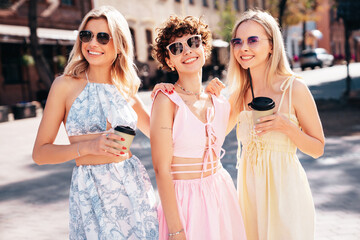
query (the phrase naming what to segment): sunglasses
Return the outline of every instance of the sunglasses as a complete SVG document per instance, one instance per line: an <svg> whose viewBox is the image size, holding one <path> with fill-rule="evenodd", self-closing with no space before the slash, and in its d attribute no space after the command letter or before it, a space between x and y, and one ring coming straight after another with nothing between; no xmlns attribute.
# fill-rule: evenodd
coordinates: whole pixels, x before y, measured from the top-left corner
<svg viewBox="0 0 360 240"><path fill-rule="evenodd" d="M202 42L201 41L201 35L192 35L194 36L190 36L189 38L182 42L176 42L169 44L166 48L175 56L181 54L184 50L184 43L186 43L188 47L193 48L191 49L196 49L200 47Z"/></svg>
<svg viewBox="0 0 360 240"><path fill-rule="evenodd" d="M90 42L93 38L94 36L93 32L92 32L88 30L84 30L79 32L79 38L82 43L86 43ZM105 45L110 41L111 37L108 33L104 32L98 32L96 36L97 42L103 45Z"/></svg>
<svg viewBox="0 0 360 240"><path fill-rule="evenodd" d="M254 48L255 47L259 44L260 40L270 40L268 39L261 39L257 36L251 36L247 38L247 44L250 48ZM234 48L241 48L244 44L244 40L240 38L232 38L230 42Z"/></svg>

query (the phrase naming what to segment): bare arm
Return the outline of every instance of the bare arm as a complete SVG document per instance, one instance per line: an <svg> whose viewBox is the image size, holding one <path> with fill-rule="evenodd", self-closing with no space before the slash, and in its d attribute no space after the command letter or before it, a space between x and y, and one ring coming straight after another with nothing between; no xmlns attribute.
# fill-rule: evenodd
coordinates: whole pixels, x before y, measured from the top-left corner
<svg viewBox="0 0 360 240"><path fill-rule="evenodd" d="M236 110L235 107L236 96L233 94L232 94L229 99L230 107L231 107L230 111L230 115L229 120L227 127L226 134L227 135L230 133L237 123L238 119L238 117L240 110Z"/></svg>
<svg viewBox="0 0 360 240"><path fill-rule="evenodd" d="M132 106L136 113L137 113L138 117L137 127L148 137L150 136L150 117L148 112L145 108L144 104L143 103L137 94L136 94L134 98L133 97L134 103Z"/></svg>
<svg viewBox="0 0 360 240"><path fill-rule="evenodd" d="M324 151L325 139L322 126L315 102L307 86L303 83L294 80L293 100L293 104L297 118L298 118L301 129L300 129L286 117L280 113L265 117L260 119L260 121L265 121L270 120L269 122L257 124L255 130L257 131L261 131L260 135L264 134L269 131L280 131L287 135L301 151L315 158L322 156Z"/></svg>
<svg viewBox="0 0 360 240"><path fill-rule="evenodd" d="M34 161L39 165L46 164L56 164L66 162L79 157L79 155L82 157L89 154L111 156L120 155L120 151L112 148L115 147L123 147L107 138L112 138L121 141L121 139L116 134L109 134L110 137L100 136L95 139L86 141L81 141L67 145L59 145L53 144L57 135L61 123L64 119L66 106L66 100L69 94L69 92L72 86L69 79L62 76L55 80L51 87L37 135L34 146L32 156ZM105 148L108 152L104 152Z"/></svg>
<svg viewBox="0 0 360 240"><path fill-rule="evenodd" d="M171 172L171 164L173 156L172 136L173 118L175 106L163 93L159 92L155 99L152 110L150 124L150 137L152 157L159 193L167 224L170 233L176 232L183 228L179 215L177 202Z"/></svg>
<svg viewBox="0 0 360 240"><path fill-rule="evenodd" d="M73 159L78 157L77 150L77 144L65 145L53 145L59 129L60 125L64 118L65 114L65 104L66 96L69 91L68 87L66 85L66 80L61 78L57 78L54 82L51 87L42 118L38 131L34 146L32 155L34 160L37 164L55 164L65 162Z"/></svg>

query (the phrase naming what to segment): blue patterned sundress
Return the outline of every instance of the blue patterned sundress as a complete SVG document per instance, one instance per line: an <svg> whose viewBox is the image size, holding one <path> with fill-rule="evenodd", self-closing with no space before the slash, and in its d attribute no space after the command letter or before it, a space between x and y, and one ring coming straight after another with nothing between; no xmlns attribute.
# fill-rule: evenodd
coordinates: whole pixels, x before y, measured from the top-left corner
<svg viewBox="0 0 360 240"><path fill-rule="evenodd" d="M100 240L125 239L158 239L158 224L155 194L146 170L137 157L133 156L123 162L97 165L83 165L74 167L72 177L69 200L70 204L70 230L69 239L73 240L92 239ZM106 132L107 121L113 126L124 125L136 129L137 115L114 85L88 82L86 86L73 103L69 112L66 123L66 130L69 136Z"/></svg>

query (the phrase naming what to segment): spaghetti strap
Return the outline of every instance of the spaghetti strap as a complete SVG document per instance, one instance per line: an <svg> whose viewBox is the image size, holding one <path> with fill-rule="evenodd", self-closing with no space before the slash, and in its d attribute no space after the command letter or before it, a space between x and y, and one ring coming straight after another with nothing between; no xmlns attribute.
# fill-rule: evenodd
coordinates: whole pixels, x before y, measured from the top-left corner
<svg viewBox="0 0 360 240"><path fill-rule="evenodd" d="M293 82L295 78L295 76L293 76L290 84L289 95L289 117L291 114L292 98L292 92Z"/></svg>
<svg viewBox="0 0 360 240"><path fill-rule="evenodd" d="M283 82L280 87L280 90L283 92L281 98L278 109L277 111L279 112L281 108L286 91L290 86L290 92L291 92L292 86L293 81L295 77L295 75L294 75L290 77L283 81ZM290 94L289 92L290 102L289 100L290 104L290 108L291 106L291 93ZM290 110L291 112L291 107Z"/></svg>

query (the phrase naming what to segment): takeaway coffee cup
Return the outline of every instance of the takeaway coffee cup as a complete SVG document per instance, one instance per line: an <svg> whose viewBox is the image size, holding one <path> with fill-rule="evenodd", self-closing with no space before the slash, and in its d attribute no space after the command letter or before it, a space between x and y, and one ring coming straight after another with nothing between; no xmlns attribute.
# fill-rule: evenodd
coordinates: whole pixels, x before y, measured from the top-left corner
<svg viewBox="0 0 360 240"><path fill-rule="evenodd" d="M266 97L255 97L251 103L249 103L249 107L254 111L252 111L253 123L256 124L258 119L262 117L270 115L274 113L275 102L270 98Z"/></svg>
<svg viewBox="0 0 360 240"><path fill-rule="evenodd" d="M127 148L125 150L121 149L118 149L124 152L128 152L131 144L136 134L134 129L131 128L127 126L116 126L114 129L114 133L120 136L126 140L124 141L115 141L121 144Z"/></svg>

